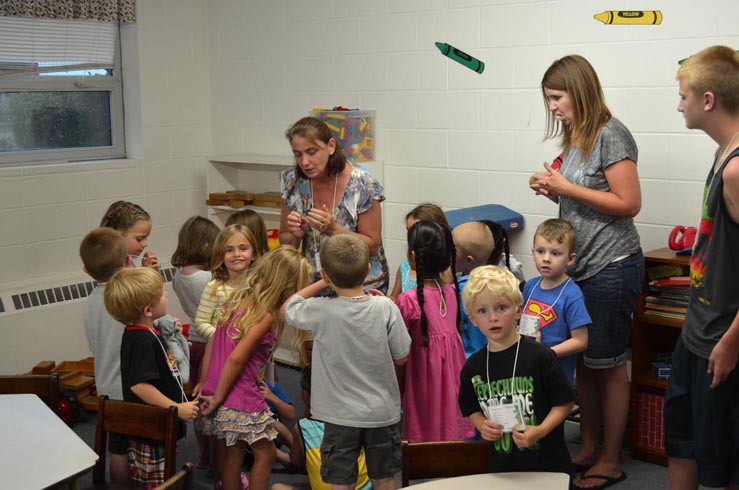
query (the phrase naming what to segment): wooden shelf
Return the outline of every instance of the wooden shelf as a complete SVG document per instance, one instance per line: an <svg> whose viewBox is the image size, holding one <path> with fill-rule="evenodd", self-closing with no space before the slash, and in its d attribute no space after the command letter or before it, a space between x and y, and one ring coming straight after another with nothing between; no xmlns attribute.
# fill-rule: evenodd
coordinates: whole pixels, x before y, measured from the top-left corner
<svg viewBox="0 0 739 490"><path fill-rule="evenodd" d="M645 253L645 262L654 264L661 263L680 265L689 265L690 255L676 255L674 251L666 247L658 249Z"/></svg>
<svg viewBox="0 0 739 490"><path fill-rule="evenodd" d="M291 155L275 155L253 154L230 154L228 155L224 155L212 156L208 158L210 162L219 163L226 163L250 165L265 166L290 167L294 165L294 157Z"/></svg>
<svg viewBox="0 0 739 490"><path fill-rule="evenodd" d="M667 466L668 462L668 459L664 450L652 447L637 443L632 443L632 452L638 455L639 459L658 465Z"/></svg>
<svg viewBox="0 0 739 490"><path fill-rule="evenodd" d="M635 315L635 320L640 322L674 328L681 329L684 322L684 318L682 319L667 317L653 314L642 311L637 311Z"/></svg>
<svg viewBox="0 0 739 490"><path fill-rule="evenodd" d="M645 299L650 294L649 281L645 278L640 298L638 299L633 321L631 351L632 362L631 403L631 447L634 457L666 466L667 460L664 450L644 445L639 431L643 429L639 420L645 407L639 405L639 392L653 392L658 396L666 392L668 381L658 379L652 372L652 364L658 352L671 352L683 326L684 319L656 315L645 311ZM656 265L665 264L687 266L690 260L689 255L677 255L667 247L644 253L646 269Z"/></svg>
<svg viewBox="0 0 739 490"><path fill-rule="evenodd" d="M209 209L216 213L232 213L244 210L249 209L253 210L260 214L267 215L281 216L281 208L276 208L257 206L249 205L239 208L235 208L228 206L218 205L216 206L209 206Z"/></svg>
<svg viewBox="0 0 739 490"><path fill-rule="evenodd" d="M667 387L667 380L658 379L652 372L643 372L635 375L635 382L642 386L646 386L666 391Z"/></svg>

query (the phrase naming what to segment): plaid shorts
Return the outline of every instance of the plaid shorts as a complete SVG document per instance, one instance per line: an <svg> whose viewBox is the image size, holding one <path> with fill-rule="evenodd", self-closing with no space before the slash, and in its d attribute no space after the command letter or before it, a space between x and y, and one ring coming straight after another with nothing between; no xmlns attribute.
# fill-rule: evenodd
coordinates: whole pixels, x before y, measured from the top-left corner
<svg viewBox="0 0 739 490"><path fill-rule="evenodd" d="M153 489L164 482L165 462L165 447L162 443L154 445L131 439L129 442L128 454L129 458L129 469L132 481L136 488Z"/></svg>

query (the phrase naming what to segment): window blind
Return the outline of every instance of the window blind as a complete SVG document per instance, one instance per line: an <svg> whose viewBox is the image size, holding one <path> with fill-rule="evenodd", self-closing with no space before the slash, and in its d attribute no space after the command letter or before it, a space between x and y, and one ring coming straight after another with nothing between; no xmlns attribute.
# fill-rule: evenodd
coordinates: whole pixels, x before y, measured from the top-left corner
<svg viewBox="0 0 739 490"><path fill-rule="evenodd" d="M113 68L118 23L89 20L45 19L22 17L0 17L0 63L2 70L13 70L14 65L20 72L29 73L29 64L46 66L41 71L50 71L49 65L63 64L67 70L83 65L88 68L93 65L102 68ZM21 67L16 64L26 65Z"/></svg>

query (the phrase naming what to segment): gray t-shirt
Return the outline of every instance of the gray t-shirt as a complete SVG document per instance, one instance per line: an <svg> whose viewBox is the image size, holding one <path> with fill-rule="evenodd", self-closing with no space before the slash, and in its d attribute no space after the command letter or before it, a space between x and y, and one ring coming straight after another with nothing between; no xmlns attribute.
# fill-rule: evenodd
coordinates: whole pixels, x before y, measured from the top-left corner
<svg viewBox="0 0 739 490"><path fill-rule="evenodd" d="M99 395L107 395L110 399L122 400L121 373L120 365L121 353L121 340L126 326L112 318L105 308L103 296L105 288L98 286L90 294L84 306L83 323L89 347L95 359L94 365L96 389Z"/></svg>
<svg viewBox="0 0 739 490"><path fill-rule="evenodd" d="M190 340L205 343L207 343L207 340L198 335L194 328L197 309L204 289L208 282L212 279L212 275L210 271L200 271L190 274L183 274L179 269L174 273L173 283L173 287L183 309L187 315L191 326L189 333Z"/></svg>
<svg viewBox="0 0 739 490"><path fill-rule="evenodd" d="M285 312L286 323L302 330L313 332L314 345L312 354L311 403L312 417L318 420L344 426L362 428L385 427L400 421L401 400L393 361L405 358L409 353L411 340L398 308L389 298L374 296L353 299L345 297L305 299L296 294L287 304Z"/></svg>
<svg viewBox="0 0 739 490"><path fill-rule="evenodd" d="M560 197L559 216L572 224L576 232L576 245L577 259L574 265L567 272L575 281L581 281L595 275L615 259L637 253L640 249L640 239L632 218L614 216L602 213L583 203L566 197ZM638 150L634 139L628 129L615 118L611 118L604 127L588 160L583 163L581 151L573 146L564 157L560 172L567 180L577 185L600 191L611 192L605 173L607 167L627 158L637 163Z"/></svg>

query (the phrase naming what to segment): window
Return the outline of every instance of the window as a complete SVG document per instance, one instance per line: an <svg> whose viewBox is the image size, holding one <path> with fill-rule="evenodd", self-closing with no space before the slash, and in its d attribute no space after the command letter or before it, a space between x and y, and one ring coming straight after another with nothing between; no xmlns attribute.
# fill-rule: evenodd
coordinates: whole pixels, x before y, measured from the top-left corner
<svg viewBox="0 0 739 490"><path fill-rule="evenodd" d="M119 158L125 155L118 23L84 20L37 19L20 17L0 17L0 164L34 163Z"/></svg>

